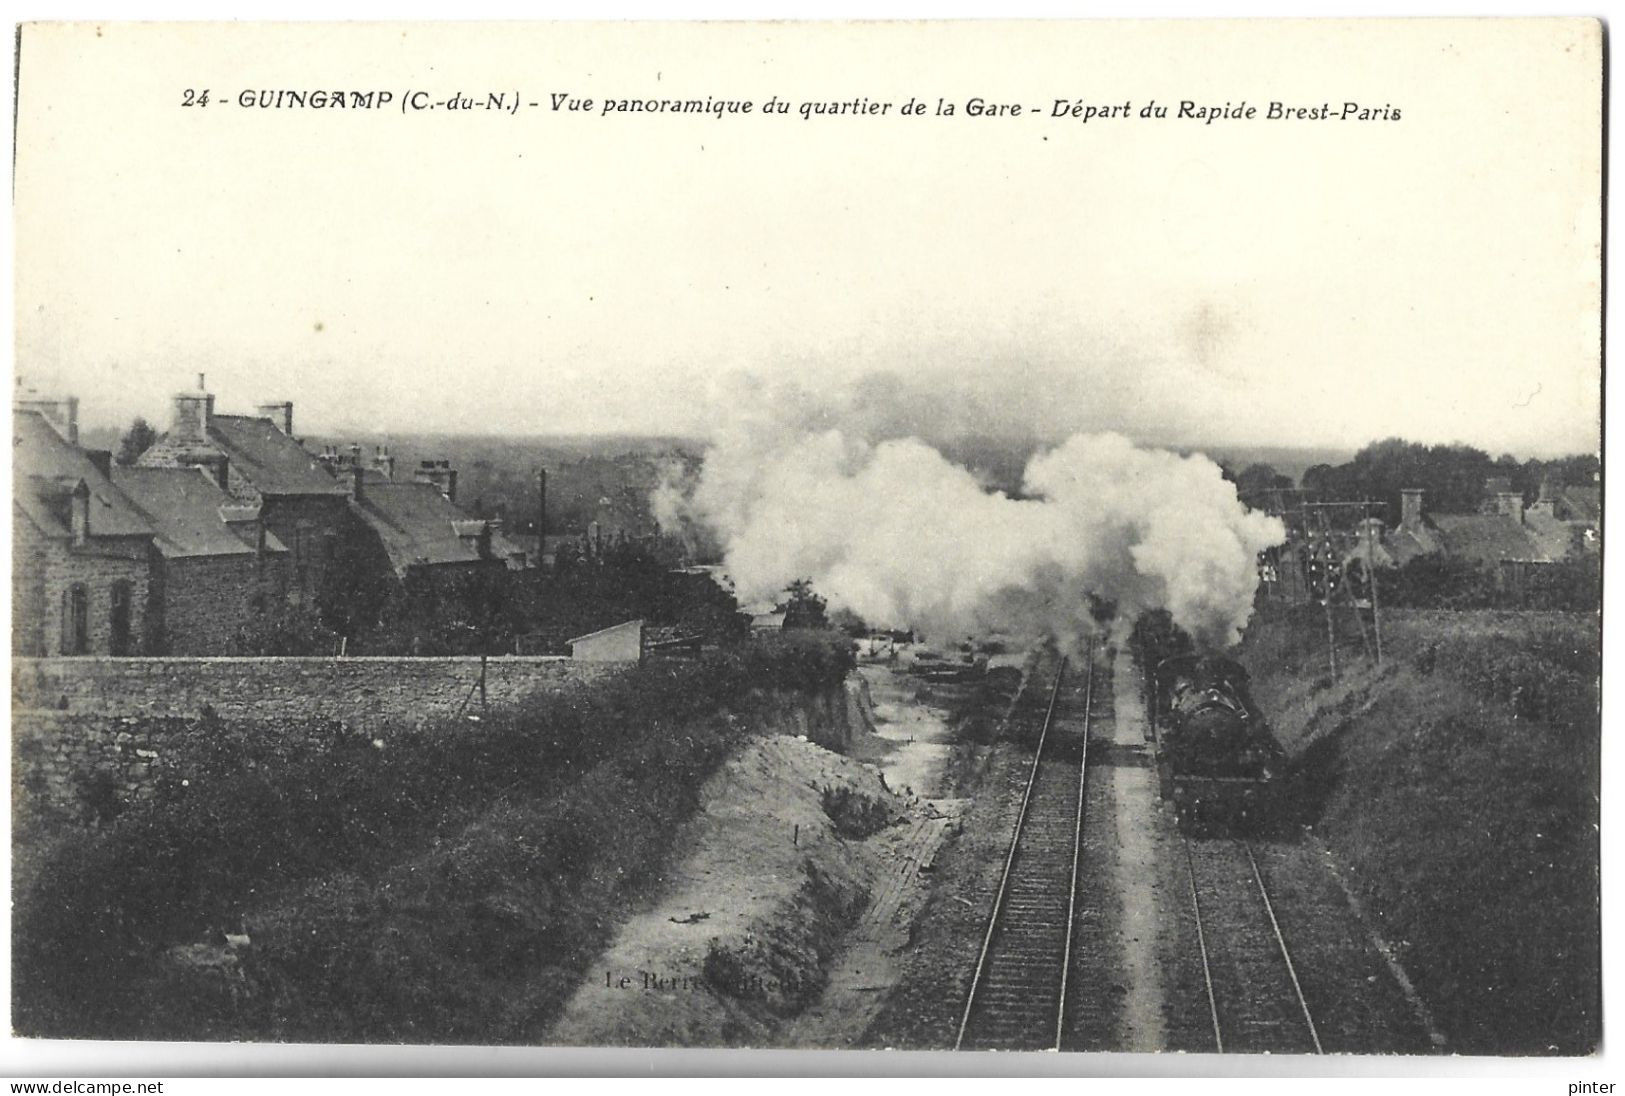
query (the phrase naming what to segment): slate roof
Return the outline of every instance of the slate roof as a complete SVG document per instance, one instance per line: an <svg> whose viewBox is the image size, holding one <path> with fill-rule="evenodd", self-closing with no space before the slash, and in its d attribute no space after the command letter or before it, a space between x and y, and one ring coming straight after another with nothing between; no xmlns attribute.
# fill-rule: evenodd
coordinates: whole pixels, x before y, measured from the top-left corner
<svg viewBox="0 0 1625 1096"><path fill-rule="evenodd" d="M137 507L107 477L84 450L66 442L40 413L33 411L13 411L14 482L13 501L49 536L71 536L70 494L81 479L90 489L91 497L89 529L92 537L153 535L154 529Z"/></svg>
<svg viewBox="0 0 1625 1096"><path fill-rule="evenodd" d="M394 571L403 576L410 567L480 562L483 558L476 546L459 534L459 530L474 531L481 523L471 519L431 484L391 480L370 469L364 475L361 501L357 508L368 525L377 533ZM497 551L497 538L493 537L493 552Z"/></svg>
<svg viewBox="0 0 1625 1096"><path fill-rule="evenodd" d="M1560 496L1575 520L1594 522L1600 520L1601 498L1601 488L1593 486L1566 486L1561 489Z"/></svg>
<svg viewBox="0 0 1625 1096"><path fill-rule="evenodd" d="M1397 562L1402 565L1419 556L1433 553L1441 550L1440 539L1434 530L1425 525L1417 526L1407 526L1402 524L1387 535L1384 546Z"/></svg>
<svg viewBox="0 0 1625 1096"><path fill-rule="evenodd" d="M239 473L263 495L345 495L346 488L294 439L283 433L268 419L245 416L216 414L210 420L210 437L228 457Z"/></svg>
<svg viewBox="0 0 1625 1096"><path fill-rule="evenodd" d="M1440 515L1433 516L1432 520L1447 553L1486 562L1509 560L1550 562L1555 558L1546 551L1520 522L1508 515Z"/></svg>
<svg viewBox="0 0 1625 1096"><path fill-rule="evenodd" d="M1543 553L1554 559L1566 558L1572 554L1575 543L1575 526L1536 511L1527 511L1525 517L1525 528L1528 534Z"/></svg>
<svg viewBox="0 0 1625 1096"><path fill-rule="evenodd" d="M112 476L114 484L139 509L157 534L155 543L167 558L242 555L255 554L257 531L247 522L228 523L221 508L234 502L201 468L115 467ZM269 552L286 552L285 546L267 531L265 544Z"/></svg>

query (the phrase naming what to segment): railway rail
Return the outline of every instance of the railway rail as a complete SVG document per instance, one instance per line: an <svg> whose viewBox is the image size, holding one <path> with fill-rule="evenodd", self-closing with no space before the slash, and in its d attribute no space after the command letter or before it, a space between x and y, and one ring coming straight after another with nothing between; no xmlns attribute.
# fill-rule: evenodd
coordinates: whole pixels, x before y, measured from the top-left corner
<svg viewBox="0 0 1625 1096"><path fill-rule="evenodd" d="M1237 838L1200 842L1200 854L1186 837L1184 847L1198 942L1215 1050L1221 1053L1323 1053L1320 1037L1290 951L1275 914L1274 904L1250 843Z"/></svg>
<svg viewBox="0 0 1625 1096"><path fill-rule="evenodd" d="M1063 658L1057 668L1029 776L955 1042L955 1049L1058 1050L1064 1033L1077 906L1078 876L1088 764L1089 711L1094 689L1093 659L1085 664L1083 733L1068 734L1054 725L1068 664Z"/></svg>

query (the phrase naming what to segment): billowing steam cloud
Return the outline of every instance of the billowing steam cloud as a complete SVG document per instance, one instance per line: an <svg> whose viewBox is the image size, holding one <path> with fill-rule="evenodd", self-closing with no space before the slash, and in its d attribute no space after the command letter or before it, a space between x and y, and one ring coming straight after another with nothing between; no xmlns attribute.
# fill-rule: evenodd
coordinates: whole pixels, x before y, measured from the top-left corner
<svg viewBox="0 0 1625 1096"><path fill-rule="evenodd" d="M1143 608L1166 607L1180 624L1209 646L1236 640L1251 611L1257 552L1284 539L1280 521L1245 508L1211 460L1139 447L1116 433L1080 434L1029 459L1019 498L985 488L974 475L913 436L876 440L856 435L823 409L812 415L746 413L709 449L697 477L656 492L656 515L667 529L694 524L716 536L742 602L774 597L792 580L807 577L834 608L848 608L872 624L914 628L941 639L996 632L1026 637L1053 636L1064 643L1099 629L1090 616L1090 595L1115 601L1128 622Z"/></svg>

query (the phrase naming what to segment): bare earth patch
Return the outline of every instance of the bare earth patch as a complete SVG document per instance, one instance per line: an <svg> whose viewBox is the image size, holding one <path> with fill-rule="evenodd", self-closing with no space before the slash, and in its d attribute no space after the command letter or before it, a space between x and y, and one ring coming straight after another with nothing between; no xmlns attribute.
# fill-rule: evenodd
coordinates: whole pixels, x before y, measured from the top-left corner
<svg viewBox="0 0 1625 1096"><path fill-rule="evenodd" d="M913 908L921 867L928 865L952 817L929 803L890 791L874 766L835 753L798 737L778 735L751 742L706 784L698 811L678 842L690 850L671 873L670 884L624 922L583 983L572 994L546 1041L563 1044L660 1045L845 1045L853 1019L849 1012L897 978L891 952L908 938L904 911ZM853 729L858 738L870 737L860 721ZM867 708L859 689L854 707Z"/></svg>

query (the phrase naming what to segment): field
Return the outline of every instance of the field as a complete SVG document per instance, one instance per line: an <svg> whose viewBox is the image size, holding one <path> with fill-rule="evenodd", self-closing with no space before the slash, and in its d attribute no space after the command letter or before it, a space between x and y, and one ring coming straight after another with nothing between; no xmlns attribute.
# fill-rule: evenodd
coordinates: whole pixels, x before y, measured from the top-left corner
<svg viewBox="0 0 1625 1096"><path fill-rule="evenodd" d="M1600 1029L1599 801L1599 639L1597 619L1586 614L1405 611L1384 614L1384 662L1379 670L1348 620L1339 632L1339 678L1331 678L1325 616L1318 608L1275 611L1254 621L1239 654L1253 675L1254 695L1293 759L1292 806L1358 882L1359 895L1403 960L1456 1052L1480 1054L1583 1054L1597 1047Z"/></svg>

